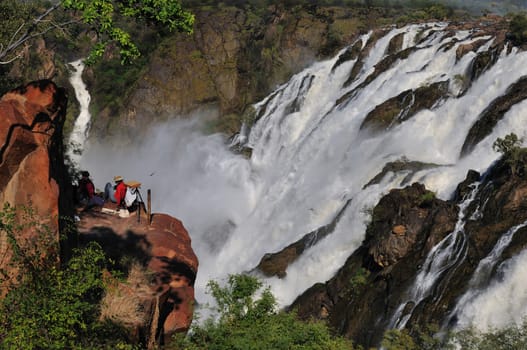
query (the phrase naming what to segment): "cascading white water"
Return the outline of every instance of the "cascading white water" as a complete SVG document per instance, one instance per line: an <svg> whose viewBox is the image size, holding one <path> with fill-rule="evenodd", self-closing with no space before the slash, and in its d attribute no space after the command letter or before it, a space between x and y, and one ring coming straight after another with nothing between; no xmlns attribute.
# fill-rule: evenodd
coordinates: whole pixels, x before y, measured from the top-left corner
<svg viewBox="0 0 527 350"><path fill-rule="evenodd" d="M456 327L460 329L472 326L477 329L483 331L487 331L499 328L503 328L515 324L519 325L523 323L527 314L527 294L525 291L525 276L527 276L527 250L524 250L516 256L503 262L498 268L496 278L489 282L485 289L468 291L467 298L462 298L463 305L458 305L457 320Z"/></svg>
<svg viewBox="0 0 527 350"><path fill-rule="evenodd" d="M175 121L153 127L146 139L136 143L138 149L112 150L108 145L92 144L87 146L80 164L92 172L96 183L101 185L117 174L143 181L143 188L152 188L154 210L171 214L182 220L191 235L193 247L200 261L196 285L196 298L199 303L209 301L205 286L210 279L221 279L232 273L247 271L256 266L264 254L277 251L296 241L312 230L329 223L350 198L350 203L332 234L308 249L288 268L286 278L265 278L281 305L288 305L301 293L314 284L330 279L363 240L368 217L367 213L389 189L417 181L423 183L441 198L448 199L469 170L484 171L499 156L491 149L494 140L513 131L520 137L527 137L527 102L518 103L511 108L488 136L478 144L470 154L460 160L459 153L469 129L486 107L520 77L527 74L527 52L503 53L497 62L474 82L468 91L459 97L456 76L464 73L476 53L470 53L457 60L455 51L459 45L473 41L468 32L461 31L455 37L447 37L441 31L445 24L428 24L395 29L375 45L355 81L343 88L354 61L345 62L332 71L337 58L315 64L298 74L254 108L262 115L247 136L247 143L253 150L250 161L229 151L220 135L202 135L198 130L197 121ZM450 80L450 96L430 109L424 110L386 133L370 134L359 128L365 116L377 105L407 90L445 80ZM335 101L364 81L375 65L383 56L391 37L403 32L405 46L411 47L418 32L437 30L406 58L400 60L361 89L346 103L336 107ZM380 183L364 187L387 163L402 158L439 165L411 174L387 174ZM488 50L488 44L478 50Z"/></svg>
<svg viewBox="0 0 527 350"><path fill-rule="evenodd" d="M74 89L76 97L80 105L80 112L74 123L73 129L69 137L68 146L68 152L67 154L75 167L79 168L81 159L81 155L83 150L85 141L87 136L88 128L91 118L90 112L89 111L90 95L82 79L82 75L84 68L84 64L82 59L80 59L69 63L73 70L69 80Z"/></svg>
<svg viewBox="0 0 527 350"><path fill-rule="evenodd" d="M514 272L500 273L489 289L485 289L486 285L489 284L491 273L502 253L508 246L512 240L516 232L527 225L527 221L521 224L514 226L502 235L491 252L483 259L479 263L469 283L467 292L461 297L449 318L457 317L457 328L464 328L469 327L475 324L474 320L478 319L477 328L486 331L494 327L501 327L506 326L512 321L520 323L527 310L527 296L521 297L524 302L516 305L521 308L522 312L518 315L513 309L505 309L505 317L499 316L501 312L493 313L489 316L489 308L481 306L493 305L492 311L496 311L496 300L500 304L492 290L496 290L496 285L500 285L504 292L508 288L508 291L514 293L515 288L509 288L517 282L512 280L506 276L514 275ZM521 254L520 256L503 264L502 269L518 269L518 260L525 262L525 254ZM518 295L512 299L518 302Z"/></svg>
<svg viewBox="0 0 527 350"><path fill-rule="evenodd" d="M479 183L470 185L473 186L472 190L459 206L458 220L453 231L431 249L422 267L409 291L407 300L400 305L392 317L388 329L396 328L402 330L410 318L415 307L425 299L431 292L436 283L441 276L447 272L463 258L466 253L466 239L464 230L465 224L466 210L475 198L479 188ZM409 302L414 306L404 314L402 314Z"/></svg>

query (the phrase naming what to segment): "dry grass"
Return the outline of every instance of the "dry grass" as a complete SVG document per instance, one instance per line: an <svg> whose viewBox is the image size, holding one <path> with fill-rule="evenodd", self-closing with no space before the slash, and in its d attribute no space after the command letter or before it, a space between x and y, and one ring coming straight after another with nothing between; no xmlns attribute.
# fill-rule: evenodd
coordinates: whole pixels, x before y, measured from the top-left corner
<svg viewBox="0 0 527 350"><path fill-rule="evenodd" d="M143 324L147 316L141 302L143 296L150 294L149 283L150 281L148 272L139 263L135 263L131 266L126 283L116 283L107 289L106 293L101 303L101 309L100 320L110 320L125 325L134 325Z"/></svg>

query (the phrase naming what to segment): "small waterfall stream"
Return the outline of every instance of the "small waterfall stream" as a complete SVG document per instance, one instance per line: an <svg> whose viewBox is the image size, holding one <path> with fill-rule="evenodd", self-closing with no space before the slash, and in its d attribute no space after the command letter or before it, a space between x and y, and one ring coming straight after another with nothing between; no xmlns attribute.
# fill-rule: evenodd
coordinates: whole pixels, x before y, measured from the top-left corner
<svg viewBox="0 0 527 350"><path fill-rule="evenodd" d="M462 318L459 326L469 326L468 322L463 318L465 310L470 303L485 292L485 288L489 283L492 272L496 265L504 250L508 247L517 231L527 226L527 221L511 228L501 236L491 252L483 259L479 263L475 271L468 284L468 290L459 300L455 308L450 314L446 323L450 323L454 319L458 319L461 313Z"/></svg>
<svg viewBox="0 0 527 350"><path fill-rule="evenodd" d="M77 60L69 63L73 70L69 80L74 89L76 98L80 105L80 112L74 123L73 129L68 140L68 150L67 154L71 160L75 168L79 169L84 146L88 133L91 116L89 110L89 106L91 97L82 79L82 75L84 68L84 64L82 59Z"/></svg>
<svg viewBox="0 0 527 350"><path fill-rule="evenodd" d="M458 218L454 231L447 236L440 242L431 249L420 272L408 292L409 298L398 307L391 320L388 329L396 328L401 330L405 326L411 316L413 311L426 297L430 295L438 280L446 274L453 268L463 259L466 252L466 239L464 230L466 213L467 209L476 196L480 183L472 184L473 189L460 204ZM406 311L408 303L411 303L411 310Z"/></svg>

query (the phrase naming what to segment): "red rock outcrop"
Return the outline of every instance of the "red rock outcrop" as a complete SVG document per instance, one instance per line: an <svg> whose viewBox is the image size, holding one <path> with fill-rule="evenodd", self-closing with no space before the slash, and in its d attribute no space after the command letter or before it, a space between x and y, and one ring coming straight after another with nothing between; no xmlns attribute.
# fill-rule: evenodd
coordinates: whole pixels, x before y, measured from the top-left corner
<svg viewBox="0 0 527 350"><path fill-rule="evenodd" d="M139 217L135 211L130 217L122 218L115 214L92 210L80 214L79 230L81 242L98 241L109 257L115 261L120 261L124 259L133 259L142 263L152 277L149 292L142 291L138 296L147 315L143 323L137 325L137 332L144 335L142 341L150 344L157 339L163 338L165 343L170 341L170 336L177 332L186 332L192 322L194 299L194 291L193 287L198 266L198 260L192 249L190 236L180 221L166 214L153 214L149 225L147 214L142 210Z"/></svg>
<svg viewBox="0 0 527 350"><path fill-rule="evenodd" d="M67 100L64 89L58 88L52 81L44 80L30 83L6 93L0 100L0 202L3 206L6 202L13 206L30 206L37 214L43 223L47 224L55 234L58 243L59 211L64 202L60 199L59 187L64 181L64 163L62 155L62 128ZM11 254L10 248L3 233L0 237L0 268L5 268ZM20 242L28 241L37 234L34 229L27 228L20 233Z"/></svg>

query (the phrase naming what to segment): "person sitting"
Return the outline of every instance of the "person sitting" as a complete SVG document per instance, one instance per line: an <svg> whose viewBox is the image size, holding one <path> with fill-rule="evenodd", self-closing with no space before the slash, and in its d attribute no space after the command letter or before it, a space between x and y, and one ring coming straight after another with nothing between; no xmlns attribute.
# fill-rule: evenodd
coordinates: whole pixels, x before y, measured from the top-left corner
<svg viewBox="0 0 527 350"><path fill-rule="evenodd" d="M90 208L96 206L102 206L104 201L100 197L95 194L95 187L90 177L90 173L87 171L81 171L81 178L79 181L78 191L80 204L84 205L85 209Z"/></svg>
<svg viewBox="0 0 527 350"><path fill-rule="evenodd" d="M111 183L106 183L105 188L104 196L105 200L109 200L114 203L117 203L118 207L126 208L124 201L126 195L127 187L122 176L115 176L113 180L114 180L115 184L113 187Z"/></svg>
<svg viewBox="0 0 527 350"><path fill-rule="evenodd" d="M79 193L79 199L81 203L85 204L94 196L95 192L94 184L93 183L89 177L90 175L88 171L82 171L81 174L81 178L79 181L79 185L78 189Z"/></svg>

